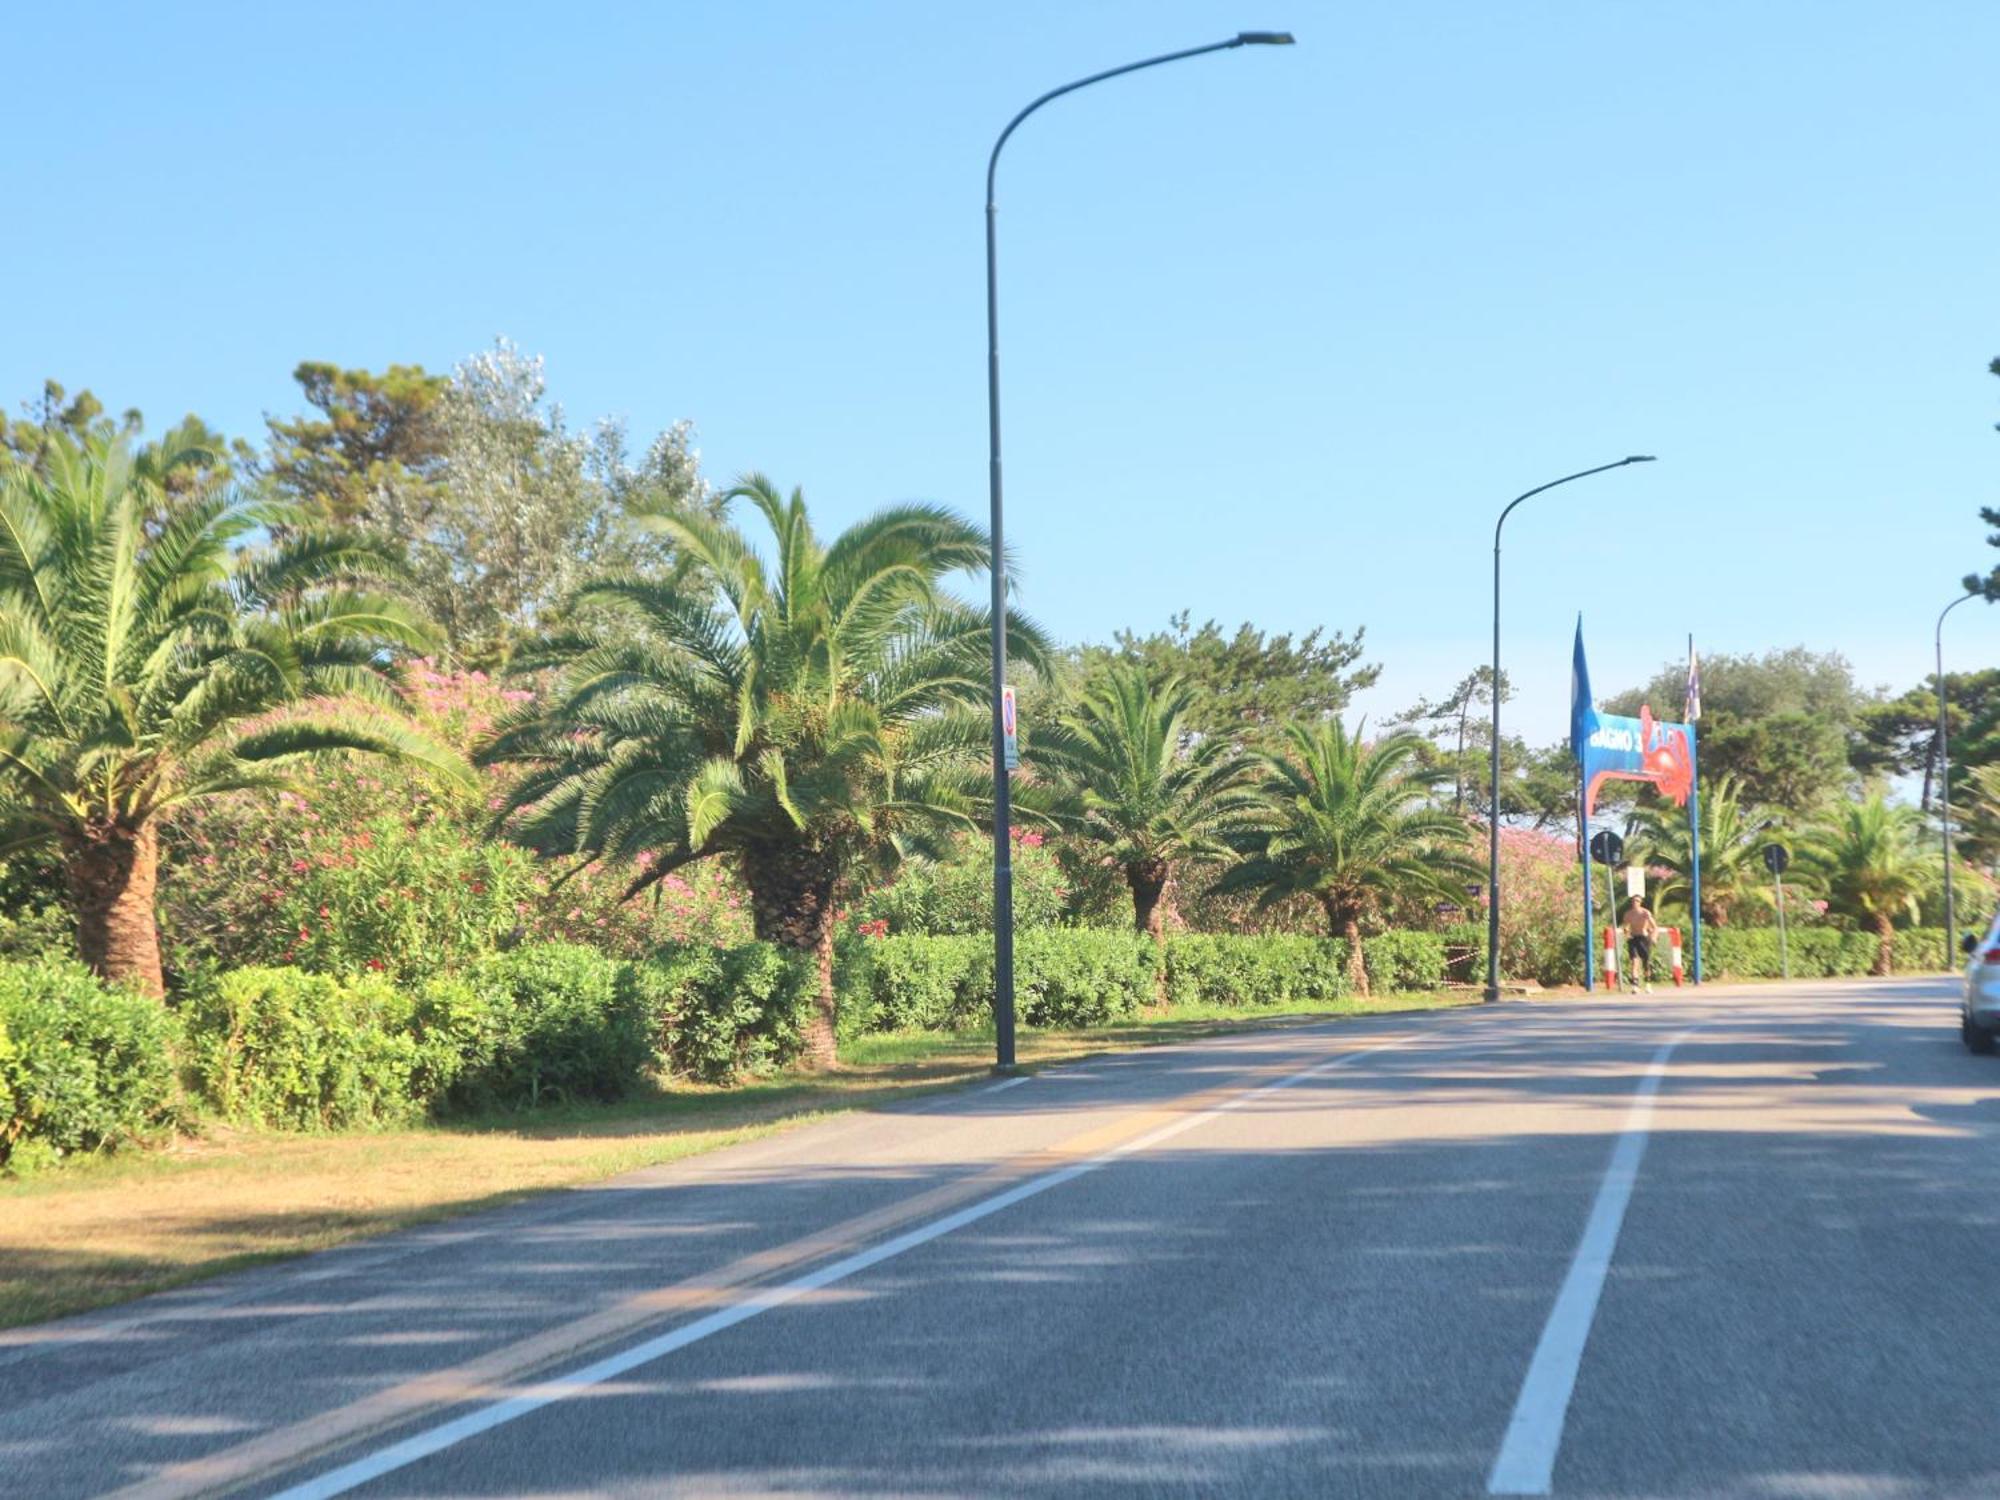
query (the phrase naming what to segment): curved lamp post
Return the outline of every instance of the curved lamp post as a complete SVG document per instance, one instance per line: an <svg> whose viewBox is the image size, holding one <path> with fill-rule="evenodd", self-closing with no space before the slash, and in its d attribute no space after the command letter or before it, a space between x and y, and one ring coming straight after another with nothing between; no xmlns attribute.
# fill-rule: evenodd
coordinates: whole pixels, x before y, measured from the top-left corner
<svg viewBox="0 0 2000 1500"><path fill-rule="evenodd" d="M1488 1002L1498 1001L1500 995L1498 961L1500 912L1499 861L1500 795L1500 715L1501 699L1500 632L1501 532L1508 515L1525 500L1561 485L1627 465L1655 461L1652 455L1632 455L1618 461L1574 473L1524 492L1506 505L1496 522L1494 545L1492 703L1490 762L1491 801L1489 810L1488 935L1487 980L1483 998ZM1585 876L1590 878L1587 862Z"/></svg>
<svg viewBox="0 0 2000 1500"><path fill-rule="evenodd" d="M1942 660L1941 632L1945 617L1959 605L1976 598L1984 598L1983 594L1968 592L1948 604L1939 614L1934 632L1938 710L1937 737L1939 764L1939 801L1942 831L1944 918L1944 966L1947 971L1956 967L1956 947L1957 941L1952 874L1951 821L1949 806L1949 767L1945 678Z"/></svg>
<svg viewBox="0 0 2000 1500"><path fill-rule="evenodd" d="M995 790L993 832L994 857L995 1007L997 1067L1010 1070L1015 1064L1012 882L1010 837L1011 799L1006 761L1002 698L1006 674L1005 595L998 339L995 176L1001 150L1017 127L1032 113L1056 98L1121 75L1204 54L1253 45L1291 45L1295 39L1287 32L1243 32L1228 40L1153 57L1085 77L1042 94L1011 118L995 142L986 174L986 279L988 340L990 515L992 759Z"/></svg>

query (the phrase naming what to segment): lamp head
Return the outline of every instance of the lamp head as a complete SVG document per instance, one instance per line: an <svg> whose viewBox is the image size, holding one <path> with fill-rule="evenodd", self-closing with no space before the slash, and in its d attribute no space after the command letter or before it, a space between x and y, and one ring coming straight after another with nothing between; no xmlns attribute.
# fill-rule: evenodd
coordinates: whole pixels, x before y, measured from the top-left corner
<svg viewBox="0 0 2000 1500"><path fill-rule="evenodd" d="M1633 455L1626 458L1623 462L1627 464L1658 461L1654 455Z"/></svg>
<svg viewBox="0 0 2000 1500"><path fill-rule="evenodd" d="M1248 31L1237 34L1234 45L1295 45L1295 38L1291 33L1279 31Z"/></svg>

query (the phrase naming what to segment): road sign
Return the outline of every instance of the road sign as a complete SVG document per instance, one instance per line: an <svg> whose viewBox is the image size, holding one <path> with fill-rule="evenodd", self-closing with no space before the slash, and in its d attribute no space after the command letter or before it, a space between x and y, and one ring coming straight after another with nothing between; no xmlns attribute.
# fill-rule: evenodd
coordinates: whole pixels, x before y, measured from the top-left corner
<svg viewBox="0 0 2000 1500"><path fill-rule="evenodd" d="M1784 845L1774 843L1766 846L1763 851L1763 860L1767 868L1775 875L1782 875L1788 868L1791 857L1788 849Z"/></svg>
<svg viewBox="0 0 2000 1500"><path fill-rule="evenodd" d="M1592 836L1589 843L1590 854L1594 861L1607 865L1616 865L1622 861L1624 850L1622 837L1611 830L1601 830Z"/></svg>
<svg viewBox="0 0 2000 1500"><path fill-rule="evenodd" d="M1004 763L1009 772L1019 768L1017 724L1017 708L1015 690L1010 686L1002 689L1001 712L1003 736Z"/></svg>

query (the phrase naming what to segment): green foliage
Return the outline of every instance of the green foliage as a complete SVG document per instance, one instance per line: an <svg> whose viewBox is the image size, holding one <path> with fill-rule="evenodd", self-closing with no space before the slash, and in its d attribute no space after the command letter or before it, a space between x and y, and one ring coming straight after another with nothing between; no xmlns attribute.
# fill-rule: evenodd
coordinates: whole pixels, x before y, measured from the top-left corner
<svg viewBox="0 0 2000 1500"><path fill-rule="evenodd" d="M841 972L843 1027L858 1030L954 1030L976 1025L991 1017L992 992L977 990L971 980L983 969L990 980L992 936L981 935L898 936L862 941L845 954Z"/></svg>
<svg viewBox="0 0 2000 1500"><path fill-rule="evenodd" d="M542 942L490 957L473 966L465 978L483 1003L482 1023L473 1033L445 1102L455 1109L530 1109L547 1104L612 1101L625 1097L642 1084L654 1060L653 1028L643 989L633 982L629 965L581 945Z"/></svg>
<svg viewBox="0 0 2000 1500"><path fill-rule="evenodd" d="M768 944L750 943L727 949L705 946L663 950L657 958L631 966L631 977L649 1024L656 1065L664 1072L713 1084L726 1084L741 1075L766 1073L793 1060L800 1050L802 1027L810 1009L817 978L811 962Z"/></svg>
<svg viewBox="0 0 2000 1500"><path fill-rule="evenodd" d="M1374 990L1424 991L1438 988L1446 978L1445 944L1438 933L1419 930L1392 930L1365 939L1363 943L1364 962Z"/></svg>
<svg viewBox="0 0 2000 1500"><path fill-rule="evenodd" d="M1317 628L1296 639L1287 634L1269 636L1245 622L1232 636L1211 619L1196 630L1187 611L1170 619L1168 629L1142 637L1128 630L1117 633L1114 648L1088 647L1079 652L1077 664L1087 673L1114 661L1138 667L1154 679L1186 682L1194 695L1187 727L1196 734L1224 738L1241 747L1273 747L1288 724L1316 722L1344 711L1353 694L1375 684L1380 668L1362 662L1365 631L1357 629L1351 640L1338 630L1326 636Z"/></svg>
<svg viewBox="0 0 2000 1500"><path fill-rule="evenodd" d="M1826 900L1828 915L1868 926L1877 936L1879 947L1874 973L1888 974L1893 966L1894 924L1899 917L1918 918L1922 896L1941 878L1934 858L1924 840L1921 816L1912 808L1888 803L1878 791L1857 803L1841 804L1800 839L1795 870Z"/></svg>
<svg viewBox="0 0 2000 1500"><path fill-rule="evenodd" d="M1076 704L1029 741L1028 761L1045 779L1040 787L1024 788L1022 805L1038 805L1077 841L1097 846L1099 857L1122 871L1131 893L1135 929L1160 936L1172 907L1172 885L1177 867L1193 862L1223 863L1232 855L1228 839L1249 829L1263 805L1249 782L1251 768L1226 738L1193 736L1190 716L1198 697L1192 688L1176 679L1156 680L1143 667L1113 662L1088 679Z"/></svg>
<svg viewBox="0 0 2000 1500"><path fill-rule="evenodd" d="M726 872L710 867L668 877L632 902L623 899L638 867L551 869L517 846L488 839L488 798L415 766L352 759L306 768L295 780L296 793L238 793L168 825L169 860L159 905L171 972L292 963L326 973L384 973L408 985L440 972L455 972L487 952L516 941L579 940L618 957L639 958L665 944L749 942L749 918ZM427 735L452 748L468 744L528 693L502 689L480 672L442 672L419 660L406 673L416 723Z"/></svg>
<svg viewBox="0 0 2000 1500"><path fill-rule="evenodd" d="M1699 727L1699 768L1704 782L1727 775L1735 779L1745 805L1760 805L1803 819L1849 784L1848 743L1860 719L1862 700L1848 662L1836 653L1818 653L1801 646L1757 656L1720 653L1701 659L1703 714ZM1607 711L1635 716L1644 702L1662 719L1678 719L1684 703L1686 663L1682 660L1667 664L1646 687L1606 700Z"/></svg>
<svg viewBox="0 0 2000 1500"><path fill-rule="evenodd" d="M943 591L948 575L983 566L987 540L974 526L934 506L899 506L877 513L826 544L814 532L800 491L785 499L766 479L752 475L729 496L752 504L769 528L775 553L768 564L741 528L696 510L676 509L643 518L696 566L686 582L632 575L602 579L576 600L595 617L576 632L548 639L517 661L556 672L549 696L501 727L481 756L525 769L501 808L507 830L541 854L654 860L634 886L640 889L699 859L722 856L737 864L751 892L758 937L800 950L821 951L831 942L836 887L856 870L886 875L905 854L942 855L949 835L975 829L988 740L983 713L988 617ZM808 1038L815 1061L833 1061L835 997L824 992ZM1014 621L1009 632L1030 664L1045 654L1040 635Z"/></svg>
<svg viewBox="0 0 2000 1500"><path fill-rule="evenodd" d="M1868 974L1878 955L1878 940L1872 932L1844 931L1828 927L1795 927L1786 934L1790 973L1793 978L1849 977ZM1774 927L1705 928L1703 932L1703 966L1705 979L1748 978L1778 978L1784 971L1778 930ZM1940 951L1938 937L1930 933L1927 951L1934 956ZM1690 969L1693 961L1690 935L1683 957ZM1916 939L1915 929L1903 936Z"/></svg>
<svg viewBox="0 0 2000 1500"><path fill-rule="evenodd" d="M419 1073L419 1048L409 1023L411 1007L393 987L377 979L344 980L287 968L247 968L222 974L188 1004L188 1060L194 1078L206 1102L232 1124L312 1132L405 1123L422 1112L411 1086ZM434 1061L424 1075L439 1071Z"/></svg>
<svg viewBox="0 0 2000 1500"><path fill-rule="evenodd" d="M959 841L954 859L910 861L890 884L871 888L857 900L852 913L857 924L885 923L888 936L934 936L992 932L994 862L990 839L969 835ZM1011 857L1016 929L1063 925L1070 892L1064 870L1042 834L1017 830Z"/></svg>
<svg viewBox="0 0 2000 1500"><path fill-rule="evenodd" d="M1775 894L1769 872L1762 862L1763 848L1781 839L1771 828L1772 815L1743 802L1736 777L1726 774L1705 781L1700 793L1700 867L1703 921L1718 926L1759 914L1768 917L1774 909ZM1673 905L1686 909L1692 890L1692 851L1688 810L1656 801L1637 805L1627 824L1626 838L1631 861L1665 870L1669 876L1654 892L1654 910Z"/></svg>
<svg viewBox="0 0 2000 1500"><path fill-rule="evenodd" d="M155 1002L128 990L105 987L76 962L0 963L0 1166L21 1172L56 1156L111 1149L156 1133L171 1120L176 1095L173 1049L177 1030L175 1019Z"/></svg>
<svg viewBox="0 0 2000 1500"><path fill-rule="evenodd" d="M849 996L849 1030L954 1029L990 1019L995 994L990 936L873 938L853 946L842 965L842 980ZM1015 950L1016 1011L1022 1024L1040 1027L1091 1026L1132 1015L1155 999L1159 948L1149 939L1134 933L1054 928L1018 933Z"/></svg>
<svg viewBox="0 0 2000 1500"><path fill-rule="evenodd" d="M1421 802L1430 778L1414 769L1423 742L1414 734L1394 733L1370 745L1338 719L1310 727L1291 726L1286 759L1266 758L1265 796L1273 811L1266 827L1237 839L1245 857L1219 877L1217 890L1256 892L1264 905L1303 896L1318 901L1327 916L1330 935L1346 937L1352 949L1362 924L1395 903L1426 897L1460 900L1469 881L1480 879L1480 866L1466 853L1470 829L1457 814ZM1349 952L1350 976L1361 994L1369 990L1360 952Z"/></svg>
<svg viewBox="0 0 2000 1500"><path fill-rule="evenodd" d="M388 564L379 549L345 535L302 534L275 548L252 545L255 530L276 525L284 512L222 489L175 497L146 475L128 447L113 443L58 456L45 476L16 470L0 480L0 849L55 846L77 903L79 948L93 967L158 994L163 984L151 903L160 816L249 786L276 785L300 762L346 749L417 758L450 770L456 761L403 723L390 649L422 641L425 629L402 604L365 584Z"/></svg>
<svg viewBox="0 0 2000 1500"><path fill-rule="evenodd" d="M1176 934L1165 947L1166 993L1169 1004L1239 1006L1339 998L1350 993L1347 945L1343 939L1293 935L1214 935Z"/></svg>
<svg viewBox="0 0 2000 1500"><path fill-rule="evenodd" d="M0 861L0 960L55 959L74 952L76 927L66 908L60 865L53 859L32 852L23 857Z"/></svg>
<svg viewBox="0 0 2000 1500"><path fill-rule="evenodd" d="M380 374L309 360L298 365L292 375L317 416L267 420L270 452L266 468L276 491L298 506L305 516L341 524L372 521L389 495L402 490L415 502L438 497L437 467L444 447L437 409L449 382L416 366L393 365Z"/></svg>

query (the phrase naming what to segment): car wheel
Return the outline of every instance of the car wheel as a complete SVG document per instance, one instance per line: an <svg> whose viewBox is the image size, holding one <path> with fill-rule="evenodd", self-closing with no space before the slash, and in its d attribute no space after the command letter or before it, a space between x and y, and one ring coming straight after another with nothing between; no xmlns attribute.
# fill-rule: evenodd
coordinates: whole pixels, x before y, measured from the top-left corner
<svg viewBox="0 0 2000 1500"><path fill-rule="evenodd" d="M1962 1019L1961 1026L1962 1039L1967 1049L1976 1054L1992 1054L1996 1049L1996 1038L1993 1032L1974 1024L1968 1019Z"/></svg>

